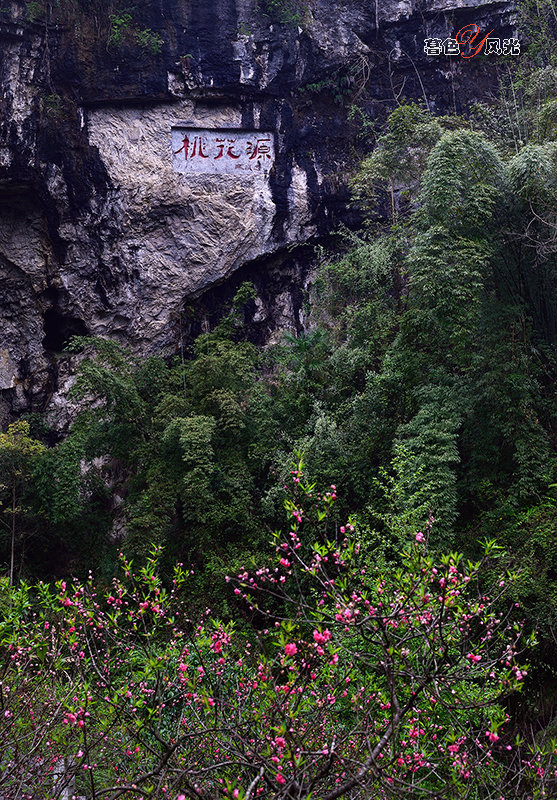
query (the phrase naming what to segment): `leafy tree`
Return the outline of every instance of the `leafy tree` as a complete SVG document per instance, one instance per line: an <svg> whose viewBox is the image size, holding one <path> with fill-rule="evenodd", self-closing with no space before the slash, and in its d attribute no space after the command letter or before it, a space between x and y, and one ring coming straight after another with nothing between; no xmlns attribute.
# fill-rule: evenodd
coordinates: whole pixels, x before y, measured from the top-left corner
<svg viewBox="0 0 557 800"><path fill-rule="evenodd" d="M360 201L374 202L384 190L388 193L390 208L390 218L393 224L397 222L401 201L404 197L408 198L415 194L431 148L441 136L443 131L442 122L434 117L426 110L414 103L403 103L388 116L385 131L378 138L376 147L371 154L363 161L353 184L355 198Z"/></svg>
<svg viewBox="0 0 557 800"><path fill-rule="evenodd" d="M9 550L10 554L9 583L14 585L15 569L15 553L19 545L21 562L23 565L25 536L22 520L31 510L24 503L30 481L38 461L45 451L45 446L30 436L30 424L24 420L10 424L6 433L0 433L0 473L2 480L0 487L0 503L3 507L2 523L9 532L10 541Z"/></svg>
<svg viewBox="0 0 557 800"><path fill-rule="evenodd" d="M131 554L145 559L152 542L168 543L171 555L207 564L207 554L224 557L224 553L240 541L247 542L257 534L256 486L269 480L265 464L269 458L267 447L258 447L262 437L270 437L266 396L257 385L255 374L257 354L253 346L230 339L237 331L242 303L248 302L252 294L244 290L232 312L217 331L198 339L192 359L184 363L168 364L156 357L143 362L116 344L105 340L76 340L73 345L90 354L82 360L75 392L85 406L68 439L88 463L88 475L94 474L100 459L105 480L118 481L118 491L125 501L120 511L126 530L124 547Z"/></svg>
<svg viewBox="0 0 557 800"><path fill-rule="evenodd" d="M156 551L139 571L123 557L121 573L106 592L100 594L92 582L12 588L0 619L3 714L0 723L0 789L9 800L32 787L33 797L48 798L66 788L92 796L217 797L335 798L340 797L422 798L500 797L502 791L526 797L541 790L553 757L540 748L533 755L512 740L502 700L521 687L527 672L519 657L528 643L504 600L508 576L498 579L491 599L478 584L487 563L495 567L498 553L492 542L482 563L472 564L453 553L435 561L427 550L427 532L417 532L405 550L402 569L390 574L363 568L351 521L336 532L329 515L336 498L335 487L320 495L296 467L291 477L292 496L287 500L288 534L277 536L274 563L241 573L232 583L235 598L246 600L259 621L259 633L246 639L231 625L205 616L198 624L189 619L183 592L189 578L178 565L170 590L160 580Z"/></svg>

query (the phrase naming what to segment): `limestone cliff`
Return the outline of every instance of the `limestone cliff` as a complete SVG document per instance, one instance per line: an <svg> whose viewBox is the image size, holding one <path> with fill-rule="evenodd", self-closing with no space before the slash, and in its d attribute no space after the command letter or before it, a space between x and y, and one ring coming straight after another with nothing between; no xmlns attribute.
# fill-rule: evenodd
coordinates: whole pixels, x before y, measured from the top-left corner
<svg viewBox="0 0 557 800"><path fill-rule="evenodd" d="M183 334L195 331L202 313L209 319L242 279L253 279L259 294L251 323L262 341L280 326L303 327L303 298L313 258L313 246L341 220L350 222L345 181L358 155L358 126L347 112L355 103L373 118L402 97L424 97L433 109L461 111L471 100L485 95L496 84L496 61L425 57L422 46L425 36L447 36L471 21L501 37L513 35L513 2L474 0L289 0L282 4L265 0L137 0L132 13L110 0L59 0L55 2L4 1L0 14L0 357L1 417L23 410L53 407L72 370L58 354L72 333L106 334L129 344L138 352L174 353ZM173 168L172 128L272 133L275 156L266 174L209 172L184 174Z"/></svg>

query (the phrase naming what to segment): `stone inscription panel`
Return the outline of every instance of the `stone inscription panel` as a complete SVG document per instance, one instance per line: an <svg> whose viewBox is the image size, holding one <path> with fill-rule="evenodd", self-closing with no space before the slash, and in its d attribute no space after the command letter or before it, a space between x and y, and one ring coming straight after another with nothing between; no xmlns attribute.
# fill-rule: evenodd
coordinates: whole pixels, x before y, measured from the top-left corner
<svg viewBox="0 0 557 800"><path fill-rule="evenodd" d="M235 129L204 129L175 126L171 130L173 169L177 172L187 174L211 173L216 174L232 174L267 173L273 165L275 157L274 137L272 133L246 131Z"/></svg>

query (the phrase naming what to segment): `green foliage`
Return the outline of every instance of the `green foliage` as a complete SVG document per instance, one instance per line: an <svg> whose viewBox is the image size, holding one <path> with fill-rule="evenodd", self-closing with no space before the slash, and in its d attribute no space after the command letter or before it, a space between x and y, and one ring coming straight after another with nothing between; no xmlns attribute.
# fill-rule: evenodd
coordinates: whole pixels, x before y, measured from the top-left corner
<svg viewBox="0 0 557 800"><path fill-rule="evenodd" d="M555 66L548 63L543 66L533 67L531 63L521 61L500 76L498 100L490 105L479 103L472 107L470 121L472 126L484 132L491 142L498 145L504 153L517 153L527 143L543 143L555 139L555 131L553 122L554 110L554 102L557 95L557 71Z"/></svg>
<svg viewBox="0 0 557 800"><path fill-rule="evenodd" d="M76 110L75 102L72 98L54 93L42 95L40 101L40 106L41 120L44 126L47 130L54 131L59 130L61 126L71 124L75 118Z"/></svg>
<svg viewBox="0 0 557 800"><path fill-rule="evenodd" d="M452 537L447 536L457 519L457 502L455 465L459 464L460 458L458 451L458 436L461 420L450 403L444 403L436 396L439 392L432 392L433 396L430 402L422 404L416 416L398 429L395 450L399 456L399 463L397 477L407 489L408 494L405 498L404 508L413 508L414 516L425 512L434 516L439 528L449 543ZM400 458L401 453L405 453L405 458Z"/></svg>
<svg viewBox="0 0 557 800"><path fill-rule="evenodd" d="M240 309L249 302L256 299L257 294L252 283L248 282L243 282L236 293L233 299L233 309Z"/></svg>
<svg viewBox="0 0 557 800"><path fill-rule="evenodd" d="M44 96L41 100L41 111L48 116L59 117L63 112L63 99L57 94L51 94Z"/></svg>
<svg viewBox="0 0 557 800"><path fill-rule="evenodd" d="M30 427L28 421L18 421L9 425L6 433L0 433L0 501L2 532L7 535L9 543L6 548L10 555L9 579L10 585L14 584L16 548L20 553L20 574L23 566L24 555L25 533L29 534L29 525L23 527L20 519L32 515L32 511L25 503L27 491L37 465L45 451L44 445L30 436Z"/></svg>
<svg viewBox="0 0 557 800"><path fill-rule="evenodd" d="M555 578L557 571L557 505L554 490L538 503L517 514L516 509L509 505L499 509L498 516L491 521L501 532L499 537L512 554L513 562L519 570L519 578L513 589L514 595L523 605L531 617L537 621L538 629L545 639L550 639L554 634L557 624L557 582Z"/></svg>
<svg viewBox="0 0 557 800"><path fill-rule="evenodd" d="M555 174L557 143L547 143L543 145L534 144L526 145L509 163L510 188L520 200L533 203L535 206L541 204L548 206L555 202L556 181Z"/></svg>
<svg viewBox="0 0 557 800"><path fill-rule="evenodd" d="M240 36L248 36L248 37L252 35L253 31L251 27L248 23L244 22L242 22L238 27L237 35Z"/></svg>
<svg viewBox="0 0 557 800"><path fill-rule="evenodd" d="M110 23L111 25L108 40L108 44L116 47L121 47L130 35L132 24L132 14L127 11L122 11L110 15Z"/></svg>
<svg viewBox="0 0 557 800"><path fill-rule="evenodd" d="M46 451L34 475L34 487L39 500L41 516L54 524L65 525L78 518L83 510L83 500L82 493L85 483L82 473L81 460L83 456L83 449L78 437L71 437Z"/></svg>
<svg viewBox="0 0 557 800"><path fill-rule="evenodd" d="M9 425L6 433L0 433L0 444L2 463L4 474L11 474L12 479L18 481L25 481L34 460L45 451L44 445L30 437L30 424L26 421L19 421Z"/></svg>
<svg viewBox="0 0 557 800"><path fill-rule="evenodd" d="M73 32L78 51L81 45L86 45L89 49L93 40L104 49L108 48L120 51L127 49L138 49L146 56L155 56L161 53L164 45L164 40L161 35L150 28L142 28L136 21L136 6L123 6L108 0L53 0L49 3L42 0L26 0L26 18L31 22L39 22L46 26L61 24L70 27Z"/></svg>
<svg viewBox="0 0 557 800"><path fill-rule="evenodd" d="M168 543L171 556L193 560L203 567L211 549L213 565L224 564L226 548L237 548L239 541L255 543L261 535L256 526L256 490L267 481L268 447L258 444L270 435L266 402L256 383L255 370L257 355L255 348L243 342L234 343L224 334L237 331L244 306L253 299L253 287L246 284L238 291L229 316L217 331L197 339L194 358L184 364L168 364L158 357L140 361L116 343L100 339L73 339L72 348L83 352L74 398L84 407L66 441L52 450L36 489L53 525L76 523L99 495L99 485L107 481L123 499L118 508L126 529L125 549L136 557L145 559L152 542Z"/></svg>
<svg viewBox="0 0 557 800"><path fill-rule="evenodd" d="M36 21L40 19L44 16L45 12L44 4L41 2L36 0L32 0L26 3L26 15L28 19L32 22Z"/></svg>
<svg viewBox="0 0 557 800"><path fill-rule="evenodd" d="M556 57L553 46L557 29L557 11L553 0L522 0L518 7L519 30L526 40L528 56L534 63L541 64L556 63Z"/></svg>
<svg viewBox="0 0 557 800"><path fill-rule="evenodd" d="M144 29L137 29L135 32L135 40L140 49L152 55L157 55L161 53L164 43L164 39L157 33L148 28Z"/></svg>
<svg viewBox="0 0 557 800"><path fill-rule="evenodd" d="M271 789L276 800L292 798L292 787L312 786L311 795L328 800L351 794L362 785L388 800L406 797L409 780L432 796L455 800L465 794L486 800L515 795L519 787L536 796L546 771L555 769L552 749L513 741L504 703L521 689L527 671L521 658L536 644L515 618L504 595L515 576L501 573L501 553L493 541L485 543L483 559L473 564L455 552L433 559L422 531L404 545L401 568L383 573L379 565L364 567L350 519L337 534L331 520L336 488L322 494L306 482L299 463L290 475L286 535L274 533L274 558L230 579L232 601L264 620L264 628L245 637L234 623L225 623L205 610L199 618L192 617L188 591L193 575L177 564L167 587L160 573L160 549L153 548L140 569L121 555L118 574L107 588L92 580L0 587L0 660L3 716L0 731L0 790L5 795L24 789L45 800L75 780L75 791L115 797L133 786L146 797L188 797L227 795L245 800ZM495 578L492 594L484 588L488 567Z"/></svg>
<svg viewBox="0 0 557 800"><path fill-rule="evenodd" d="M126 44L134 45L138 47L147 54L158 55L162 50L164 43L163 37L149 28L141 29L134 22L133 9L124 9L109 15L110 23L110 29L107 41L108 45L117 49L121 48Z"/></svg>
<svg viewBox="0 0 557 800"><path fill-rule="evenodd" d="M303 24L308 14L308 6L305 0L258 0L259 6L263 14L269 17L273 20L289 26L298 26Z"/></svg>
<svg viewBox="0 0 557 800"><path fill-rule="evenodd" d="M363 91L369 79L370 71L368 62L362 58L353 60L349 65L337 69L319 81L303 84L299 90L301 95L317 96L322 95L326 98L332 98L335 104L343 106L351 100L355 100Z"/></svg>
<svg viewBox="0 0 557 800"><path fill-rule="evenodd" d="M502 194L505 188L504 168L496 148L480 134L472 131L460 130L445 133L430 153L423 176L420 198L423 204L425 221L430 225L443 224L452 233L466 235L481 233L492 218L497 200Z"/></svg>
<svg viewBox="0 0 557 800"><path fill-rule="evenodd" d="M416 103L402 104L389 115L385 132L378 138L376 148L363 162L353 183L354 197L359 201L369 204L375 202L382 192L388 191L390 201L392 222L396 220L403 192L410 193L415 191L425 166L430 149L441 136L443 120L438 120Z"/></svg>

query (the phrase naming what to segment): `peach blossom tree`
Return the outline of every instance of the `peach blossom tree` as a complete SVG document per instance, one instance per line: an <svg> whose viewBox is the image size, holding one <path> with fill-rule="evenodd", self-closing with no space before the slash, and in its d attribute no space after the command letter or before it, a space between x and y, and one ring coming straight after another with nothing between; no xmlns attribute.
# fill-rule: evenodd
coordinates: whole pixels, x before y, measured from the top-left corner
<svg viewBox="0 0 557 800"><path fill-rule="evenodd" d="M525 636L515 605L505 600L510 575L500 575L490 593L483 586L484 567L497 571L497 548L488 542L483 560L473 564L455 553L436 558L428 551L429 526L414 535L395 570L368 566L352 520L341 527L330 520L337 488L321 494L305 483L300 466L293 471L287 508L289 528L275 536L273 560L229 578L230 593L242 614L236 623L213 619L208 609L200 621L189 618L188 571L178 564L170 583L160 577L158 550L138 569L122 556L120 576L102 593L93 581L4 588L0 620L0 799L65 797L106 798L256 798L332 800L336 798L491 799L546 796L555 774L549 747L529 754L512 738L504 700L521 687L528 671L521 658L532 640Z"/></svg>

